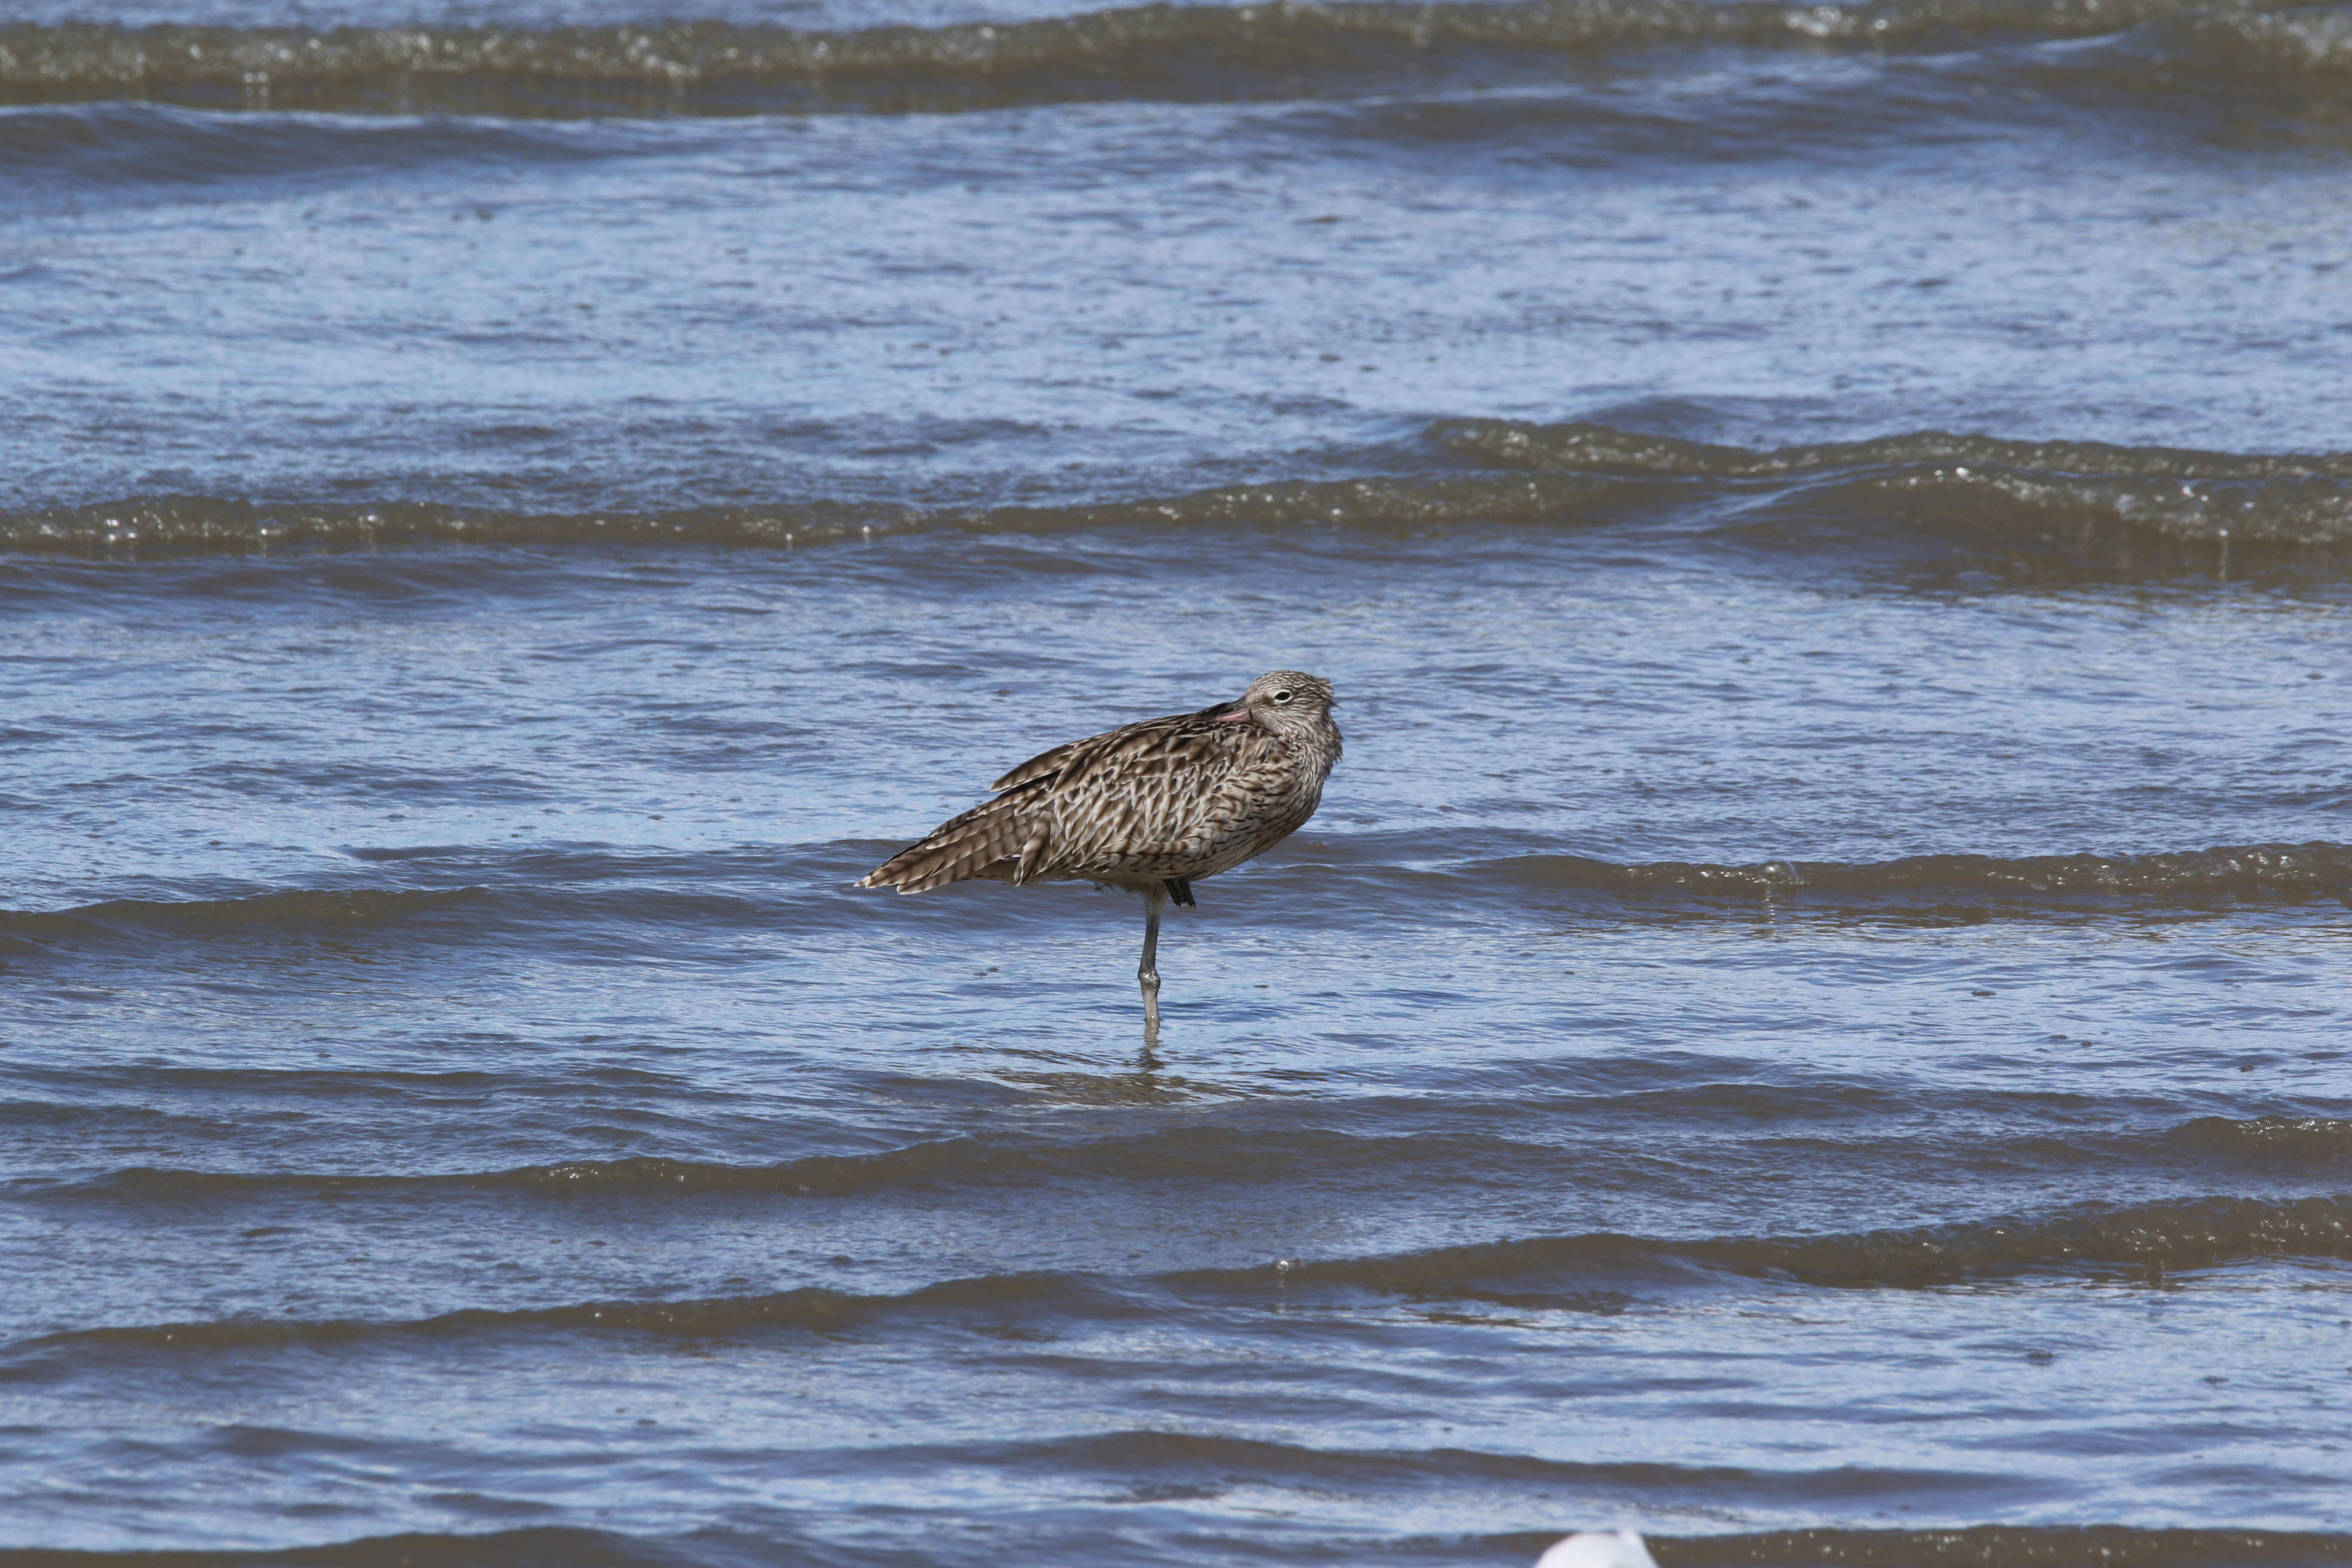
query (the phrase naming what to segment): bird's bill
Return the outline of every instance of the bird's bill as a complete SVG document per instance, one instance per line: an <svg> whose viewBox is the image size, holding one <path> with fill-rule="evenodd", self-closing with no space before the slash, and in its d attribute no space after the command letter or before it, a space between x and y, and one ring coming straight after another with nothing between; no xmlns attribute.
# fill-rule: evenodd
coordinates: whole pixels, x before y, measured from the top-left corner
<svg viewBox="0 0 2352 1568"><path fill-rule="evenodd" d="M1228 708L1211 714L1213 721L1223 723L1243 722L1252 716L1245 699L1237 700Z"/></svg>

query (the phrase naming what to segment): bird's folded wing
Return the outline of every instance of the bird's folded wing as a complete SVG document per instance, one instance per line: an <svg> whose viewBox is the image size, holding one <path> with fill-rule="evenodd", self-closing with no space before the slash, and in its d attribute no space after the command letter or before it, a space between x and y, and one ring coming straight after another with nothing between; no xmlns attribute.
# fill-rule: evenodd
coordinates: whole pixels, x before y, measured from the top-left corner
<svg viewBox="0 0 2352 1568"><path fill-rule="evenodd" d="M1059 771L1066 764L1074 753L1087 746L1111 739L1120 731L1114 731L1083 740L1063 743L1037 755L1003 774L989 786L992 791L999 794Z"/></svg>
<svg viewBox="0 0 2352 1568"><path fill-rule="evenodd" d="M1142 721L1045 752L995 781L996 798L953 818L864 879L862 884L914 892L979 875L1016 858L1015 881L1129 871L1161 876L1154 863L1196 856L1244 811L1253 797L1252 784L1278 744L1254 725L1216 723L1203 714L1184 714Z"/></svg>
<svg viewBox="0 0 2352 1568"><path fill-rule="evenodd" d="M1003 774L989 786L993 792L1002 793L1070 768L1082 758L1092 759L1122 750L1126 743L1137 736L1196 732L1213 742L1233 740L1232 726L1206 722L1215 714L1230 710L1230 705L1219 703L1193 713L1171 715L1140 721L1049 749Z"/></svg>
<svg viewBox="0 0 2352 1568"><path fill-rule="evenodd" d="M1249 793L1240 785L1274 742L1255 726L1215 723L1198 715L1181 715L1132 725L1075 745L1049 785L1053 829L1043 864L1024 866L1024 879L1039 875L1115 871L1130 868L1150 872L1154 859L1195 854L1234 819Z"/></svg>
<svg viewBox="0 0 2352 1568"><path fill-rule="evenodd" d="M1034 835L1035 813L1019 801L999 797L948 821L918 843L899 852L861 881L863 887L895 887L902 893L918 892L977 875L991 865L1022 852Z"/></svg>

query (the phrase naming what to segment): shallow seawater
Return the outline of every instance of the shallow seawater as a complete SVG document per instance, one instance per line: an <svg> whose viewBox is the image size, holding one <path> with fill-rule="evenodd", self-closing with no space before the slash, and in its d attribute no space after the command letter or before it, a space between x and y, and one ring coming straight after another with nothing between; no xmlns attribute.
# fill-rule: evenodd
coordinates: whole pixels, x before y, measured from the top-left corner
<svg viewBox="0 0 2352 1568"><path fill-rule="evenodd" d="M0 1560L313 1563L1517 1563L1573 1528L1643 1529L1664 1564L2352 1562L2352 300L2340 263L2345 48L2338 13L1538 6L719 10L677 23L616 10L206 4L0 23ZM878 895L854 881L1049 743L1219 700L1277 666L1333 679L1349 750L1308 827L1169 915L1160 1049L1141 1049L1136 900L1071 885Z"/></svg>

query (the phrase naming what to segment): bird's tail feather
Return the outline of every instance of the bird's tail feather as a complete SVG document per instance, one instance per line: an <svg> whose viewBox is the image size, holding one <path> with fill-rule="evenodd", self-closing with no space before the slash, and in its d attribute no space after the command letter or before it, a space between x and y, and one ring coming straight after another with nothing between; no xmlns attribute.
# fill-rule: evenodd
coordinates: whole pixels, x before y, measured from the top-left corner
<svg viewBox="0 0 2352 1568"><path fill-rule="evenodd" d="M1034 857L1026 812L1019 802L1000 798L947 822L919 842L902 850L859 881L865 887L895 887L901 894L923 891L938 886L979 876L1000 862L1028 853Z"/></svg>

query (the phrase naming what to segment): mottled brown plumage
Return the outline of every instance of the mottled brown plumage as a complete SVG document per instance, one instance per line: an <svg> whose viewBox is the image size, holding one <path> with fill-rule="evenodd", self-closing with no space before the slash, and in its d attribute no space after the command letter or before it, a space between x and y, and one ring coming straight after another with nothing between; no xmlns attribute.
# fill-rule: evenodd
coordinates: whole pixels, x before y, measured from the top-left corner
<svg viewBox="0 0 2352 1568"><path fill-rule="evenodd" d="M1275 671L1256 679L1239 701L1131 724L1045 752L994 781L996 798L949 821L873 871L859 884L911 893L971 878L1013 881L1081 880L1141 890L1147 900L1146 947L1139 974L1145 995L1148 1035L1157 1032L1155 941L1160 909L1168 898L1192 904L1191 882L1231 868L1272 847L1308 820L1342 748L1329 683L1297 671Z"/></svg>

